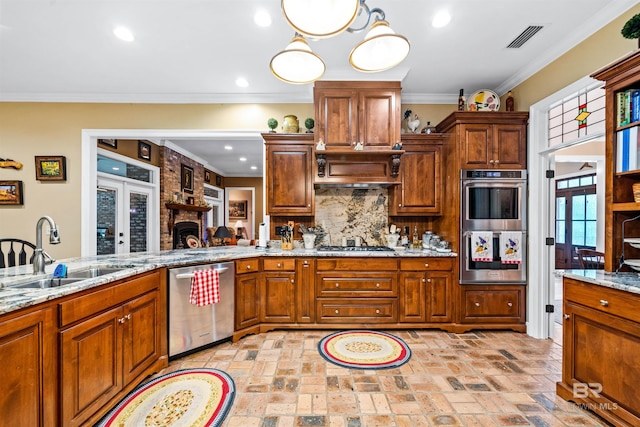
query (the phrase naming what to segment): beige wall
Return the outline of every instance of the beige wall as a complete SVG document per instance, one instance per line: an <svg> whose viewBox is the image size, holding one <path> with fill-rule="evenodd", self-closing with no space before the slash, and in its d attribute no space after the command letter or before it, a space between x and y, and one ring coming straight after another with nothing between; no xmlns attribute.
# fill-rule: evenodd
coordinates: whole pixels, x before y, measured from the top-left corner
<svg viewBox="0 0 640 427"><path fill-rule="evenodd" d="M22 170L0 169L0 180L21 180L24 184L24 206L0 206L0 237L15 237L35 241L35 224L41 215L50 215L58 222L63 243L51 248L45 242L45 249L58 259L80 255L80 223L81 217L80 194L82 170L81 159L81 129L130 129L267 130L266 120L274 116L281 124L283 115L296 114L302 124L306 117L314 117L313 104L235 104L215 105L167 104L19 103L0 103L0 157L13 159L25 164ZM528 110L529 106L584 76L602 67L636 48L637 41L624 39L619 33L625 21L640 11L640 5L633 8L513 90L517 110ZM34 155L64 155L67 159L67 182L36 182ZM423 127L428 120L434 125L456 108L452 105L402 105L402 112L409 108L419 115ZM263 201L256 191L256 203ZM239 185L229 183L225 178L225 185Z"/></svg>

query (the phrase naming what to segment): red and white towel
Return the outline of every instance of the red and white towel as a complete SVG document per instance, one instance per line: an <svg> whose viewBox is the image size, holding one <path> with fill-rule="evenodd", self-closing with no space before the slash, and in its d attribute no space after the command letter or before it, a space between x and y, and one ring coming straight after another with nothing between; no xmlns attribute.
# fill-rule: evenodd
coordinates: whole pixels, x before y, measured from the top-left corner
<svg viewBox="0 0 640 427"><path fill-rule="evenodd" d="M471 257L473 262L489 262L493 261L493 232L489 231L478 231L474 232L471 232Z"/></svg>
<svg viewBox="0 0 640 427"><path fill-rule="evenodd" d="M217 303L220 301L219 275L218 270L210 269L208 270L195 271L191 283L190 295L189 302L194 305L201 306Z"/></svg>
<svg viewBox="0 0 640 427"><path fill-rule="evenodd" d="M501 232L500 237L500 256L502 264L522 264L522 256L521 245L523 233L521 232Z"/></svg>

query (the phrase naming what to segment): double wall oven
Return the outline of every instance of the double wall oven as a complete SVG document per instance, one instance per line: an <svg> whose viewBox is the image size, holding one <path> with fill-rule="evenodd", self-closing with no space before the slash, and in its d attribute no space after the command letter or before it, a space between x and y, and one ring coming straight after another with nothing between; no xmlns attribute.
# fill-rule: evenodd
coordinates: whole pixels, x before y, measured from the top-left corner
<svg viewBox="0 0 640 427"><path fill-rule="evenodd" d="M526 170L495 170L461 170L461 194L460 279L462 284L507 284L526 283L527 252L526 211L527 187Z"/></svg>

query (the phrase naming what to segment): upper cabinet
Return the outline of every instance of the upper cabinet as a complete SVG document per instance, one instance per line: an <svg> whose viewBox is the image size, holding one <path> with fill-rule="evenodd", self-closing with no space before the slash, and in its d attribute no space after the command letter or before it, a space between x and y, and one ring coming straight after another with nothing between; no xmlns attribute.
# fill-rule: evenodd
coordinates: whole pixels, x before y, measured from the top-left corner
<svg viewBox="0 0 640 427"><path fill-rule="evenodd" d="M460 169L526 169L527 165L526 156L526 130L528 119L528 113L524 112L454 112L440 123L437 128L438 132L455 133L458 140L460 153Z"/></svg>
<svg viewBox="0 0 640 427"><path fill-rule="evenodd" d="M400 140L401 119L400 114L401 102L400 98L401 90L400 82L327 81L320 81L315 83L314 90L314 97L316 124L315 129L315 142L322 140L328 148L350 148L354 142L364 142L366 148L374 148L388 149Z"/></svg>
<svg viewBox="0 0 640 427"><path fill-rule="evenodd" d="M404 216L429 215L440 215L442 210L442 147L445 137L441 134L403 134L402 139L402 147L404 151L399 171L401 178L400 184L390 186L389 195L390 199L389 210L390 215Z"/></svg>
<svg viewBox="0 0 640 427"><path fill-rule="evenodd" d="M314 214L313 159L312 149L313 145L313 134L286 134L266 133L262 135L266 145L266 196L267 206L266 213L270 215L298 215L302 216Z"/></svg>
<svg viewBox="0 0 640 427"><path fill-rule="evenodd" d="M623 253L625 259L640 259L640 250L624 242L625 238L640 236L640 221L634 220L640 213L640 205L634 196L633 185L640 182L640 164L638 160L638 133L640 129L640 118L639 103L633 101L633 95L640 87L640 49L592 74L594 78L605 81L606 97L606 147L605 151L606 165L605 194L607 195L605 204L605 271L616 271Z"/></svg>

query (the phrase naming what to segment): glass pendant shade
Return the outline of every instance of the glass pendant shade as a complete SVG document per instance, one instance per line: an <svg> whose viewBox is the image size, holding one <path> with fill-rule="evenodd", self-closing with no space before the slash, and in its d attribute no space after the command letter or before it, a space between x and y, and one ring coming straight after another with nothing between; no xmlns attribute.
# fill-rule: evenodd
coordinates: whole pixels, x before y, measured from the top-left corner
<svg viewBox="0 0 640 427"><path fill-rule="evenodd" d="M326 69L325 63L317 54L313 53L306 41L303 37L296 35L285 49L274 56L271 61L270 66L272 73L279 79L285 82L295 84L305 84L310 83L322 77Z"/></svg>
<svg viewBox="0 0 640 427"><path fill-rule="evenodd" d="M325 38L334 36L344 31L353 23L357 16L360 4L360 0L282 0L281 5L285 18L291 27L297 32L306 36L314 38Z"/></svg>
<svg viewBox="0 0 640 427"><path fill-rule="evenodd" d="M402 62L408 54L410 49L410 44L407 38L401 35L396 34L389 26L388 21L380 20L372 24L371 28L365 37L351 52L349 59L352 67L361 72L379 72L392 68Z"/></svg>

